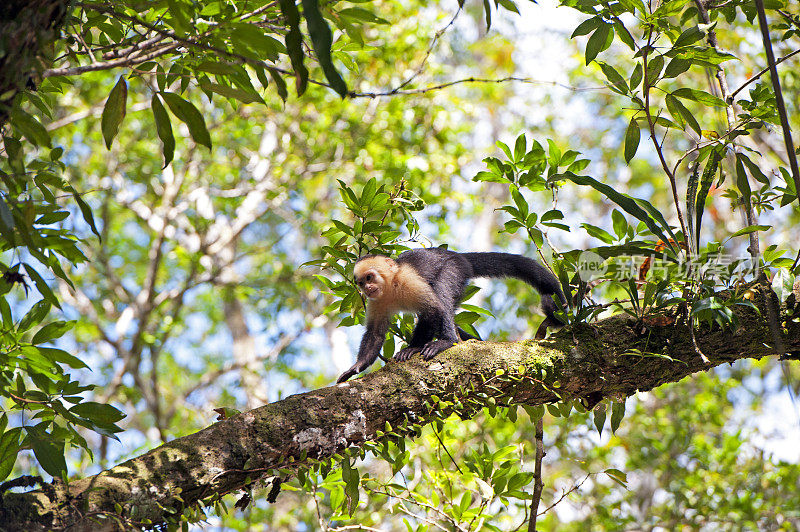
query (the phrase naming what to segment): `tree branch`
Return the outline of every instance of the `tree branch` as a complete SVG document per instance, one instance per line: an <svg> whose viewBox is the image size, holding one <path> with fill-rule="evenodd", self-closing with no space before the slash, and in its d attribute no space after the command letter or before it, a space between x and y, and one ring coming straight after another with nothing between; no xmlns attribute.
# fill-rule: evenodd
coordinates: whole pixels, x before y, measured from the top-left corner
<svg viewBox="0 0 800 532"><path fill-rule="evenodd" d="M798 192L798 202L800 202L800 171L795 152L795 147L793 142L779 77L776 65L777 65L773 52L763 0L755 0L759 22L760 29L767 59L772 84L776 99L776 104L784 136L784 140L795 187Z"/></svg>
<svg viewBox="0 0 800 532"><path fill-rule="evenodd" d="M279 467L284 477L318 459L325 460L349 447L378 439L377 431L384 431L387 422L401 432L405 422L424 423L431 409L428 403L434 394L446 400L456 398L468 406L461 414L472 414L490 397L500 398L503 403L537 405L565 398L612 396L619 398L685 378L693 373L744 358L758 358L776 354L765 315L768 286L755 285L752 300L761 313L741 306L735 310L739 323L747 325L732 331L702 329L697 336L698 343L710 360L708 367L697 357L688 330L685 326L654 327L642 334L626 316L615 316L590 327L560 332L547 340L510 343L465 341L426 363L418 358L399 363L394 361L358 380L300 394L226 419L194 434L177 439L94 476L71 481L68 485L57 482L27 493L4 493L0 502L0 520L8 530L40 530L69 527L71 531L98 530L98 519L112 529L120 518L130 525L148 520L156 525L207 497L236 491L263 477L276 475ZM788 311L784 307L781 318L788 328L786 351L800 354L800 323L787 319ZM627 356L636 349L651 356ZM540 380L540 370L546 369L546 379Z"/></svg>
<svg viewBox="0 0 800 532"><path fill-rule="evenodd" d="M534 480L534 486L530 509L530 517L529 521L528 532L536 532L537 526L538 509L541 501L543 487L542 472L542 460L545 454L543 443L543 420L541 417L535 421L535 457Z"/></svg>

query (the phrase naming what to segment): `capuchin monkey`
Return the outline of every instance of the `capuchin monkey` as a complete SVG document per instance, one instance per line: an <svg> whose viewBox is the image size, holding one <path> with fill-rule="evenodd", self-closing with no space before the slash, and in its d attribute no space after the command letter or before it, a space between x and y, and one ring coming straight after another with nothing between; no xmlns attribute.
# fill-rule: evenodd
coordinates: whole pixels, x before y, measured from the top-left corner
<svg viewBox="0 0 800 532"><path fill-rule="evenodd" d="M559 327L564 324L554 315L557 309L552 297L555 293L563 305L567 304L558 279L546 268L534 260L520 255L493 252L477 253L460 253L440 248L408 250L399 255L396 260L380 255L368 255L359 259L354 268L354 277L359 288L368 299L366 314L366 330L361 341L356 363L338 378L337 383L343 382L368 368L378 357L388 331L391 317L399 311L413 311L419 317L408 346L398 352L394 358L403 361L419 351L423 359L428 360L462 340L476 338L455 326L454 318L456 308L470 279L476 277L514 277L527 282L541 294L541 305L546 317L536 333L536 338L544 338L547 327Z"/></svg>

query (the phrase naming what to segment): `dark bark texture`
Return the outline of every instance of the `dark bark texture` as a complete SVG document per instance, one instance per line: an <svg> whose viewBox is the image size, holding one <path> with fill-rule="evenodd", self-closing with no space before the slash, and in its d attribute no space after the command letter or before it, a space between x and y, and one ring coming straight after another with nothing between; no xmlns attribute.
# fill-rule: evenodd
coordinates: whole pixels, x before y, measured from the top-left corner
<svg viewBox="0 0 800 532"><path fill-rule="evenodd" d="M0 5L0 127L5 124L13 101L18 92L26 88L35 88L41 71L52 62L52 48L64 19L70 2L66 0L1 0Z"/></svg>
<svg viewBox="0 0 800 532"><path fill-rule="evenodd" d="M620 399L738 359L775 355L775 339L767 322L766 299L768 288L756 287L753 300L761 313L740 306L736 312L740 325L736 330L702 329L696 332L698 346L711 362L704 365L694 346L686 324L650 327L620 315L595 325L563 330L546 340L511 343L466 341L425 363L417 356L406 362L392 362L360 379L298 395L228 418L196 433L175 440L92 477L72 481L68 486L57 482L26 493L5 493L0 503L0 522L3 530L110 530L130 528L147 521L157 524L206 497L242 489L253 480L277 474L277 468L291 472L315 458L326 459L348 447L378 439L387 422L396 427L425 421L433 394L443 399L493 396L502 404L542 404L556 400L555 391L563 397L582 398L591 406L605 396ZM799 307L781 308L781 333L788 353L800 354L800 325L797 318ZM651 356L631 355L633 349ZM541 369L547 370L547 378L541 378Z"/></svg>

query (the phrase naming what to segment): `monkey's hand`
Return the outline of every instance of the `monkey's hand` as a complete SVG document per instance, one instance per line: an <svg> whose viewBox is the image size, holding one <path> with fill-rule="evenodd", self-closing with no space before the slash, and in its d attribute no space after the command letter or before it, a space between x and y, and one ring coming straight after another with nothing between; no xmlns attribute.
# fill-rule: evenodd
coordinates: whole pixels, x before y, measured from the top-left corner
<svg viewBox="0 0 800 532"><path fill-rule="evenodd" d="M359 373L365 369L361 367L361 363L357 362L357 363L340 375L336 382L338 384L346 381L353 376Z"/></svg>
<svg viewBox="0 0 800 532"><path fill-rule="evenodd" d="M422 349L421 353L424 360L430 360L438 354L455 345L453 342L446 340L439 339L427 343Z"/></svg>
<svg viewBox="0 0 800 532"><path fill-rule="evenodd" d="M400 361L404 361L410 359L412 355L420 351L422 349L419 347L414 347L408 346L408 347L401 349L394 357L395 360Z"/></svg>

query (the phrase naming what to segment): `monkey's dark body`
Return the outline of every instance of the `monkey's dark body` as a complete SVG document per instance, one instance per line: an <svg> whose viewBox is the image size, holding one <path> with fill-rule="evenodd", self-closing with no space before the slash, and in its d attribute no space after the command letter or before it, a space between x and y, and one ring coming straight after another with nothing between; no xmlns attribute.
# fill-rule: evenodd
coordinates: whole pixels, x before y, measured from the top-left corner
<svg viewBox="0 0 800 532"><path fill-rule="evenodd" d="M534 260L520 255L493 252L479 253L460 253L440 248L409 250L399 255L394 261L401 271L394 278L417 274L430 287L423 301L412 308L405 307L401 310L414 310L418 315L418 321L407 347L399 351L394 357L398 360L406 360L419 351L424 359L429 360L458 341L476 338L457 327L454 321L455 311L470 279L477 277L513 277L525 281L536 289L542 296L542 309L547 317L537 333L537 337L544 337L547 327L564 325L555 315L557 308L552 298L555 293L566 306L566 300L557 279L550 271ZM378 356L388 328L388 316L384 315L370 319L369 307L367 329L362 339L356 364L340 376L337 382L341 382L370 366ZM361 257L359 262L367 260L376 256ZM407 273L409 267L414 272Z"/></svg>
<svg viewBox="0 0 800 532"><path fill-rule="evenodd" d="M457 327L454 322L455 311L470 280L476 277L512 277L525 281L539 291L542 297L542 307L548 320L554 320L553 325L562 324L554 314L557 308L551 297L555 294L566 304L559 282L550 271L534 260L524 256L506 253L490 252L459 253L441 248L409 250L399 255L395 261L399 264L409 263L432 288L446 306L443 313L420 313L418 321L408 346L399 352L396 358L403 361L422 348L422 357L427 360L461 340L476 338ZM430 342L434 337L439 338L438 342Z"/></svg>

